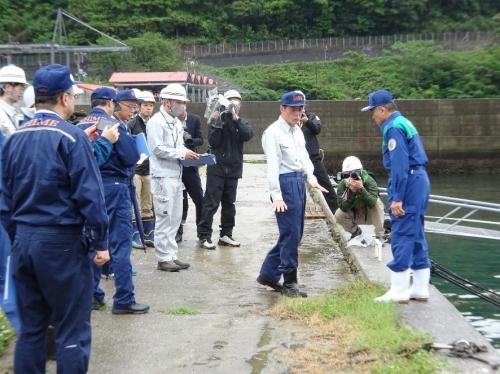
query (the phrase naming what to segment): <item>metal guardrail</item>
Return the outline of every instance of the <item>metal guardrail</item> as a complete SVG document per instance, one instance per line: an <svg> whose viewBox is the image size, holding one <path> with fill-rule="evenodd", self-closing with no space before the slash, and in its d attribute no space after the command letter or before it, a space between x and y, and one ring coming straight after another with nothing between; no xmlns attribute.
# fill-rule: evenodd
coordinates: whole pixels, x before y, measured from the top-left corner
<svg viewBox="0 0 500 374"><path fill-rule="evenodd" d="M250 42L237 41L229 43L209 44L200 45L194 44L183 48L183 52L184 56L193 58L198 57L229 55L240 55L256 53L273 53L300 50L316 49L317 50L332 50L376 48L382 48L387 47L397 42L405 42L415 40L420 40L433 41L444 45L467 44L475 44L492 41L495 37L494 31L468 31L463 32L424 33L414 34L406 34L355 36L349 36L322 38L313 38L278 40L270 40Z"/></svg>
<svg viewBox="0 0 500 374"><path fill-rule="evenodd" d="M486 226L499 226L500 222L477 219L471 219L469 218L478 212L487 212L500 214L500 204L452 197L437 195L430 195L429 203L452 207L447 213L441 216L426 216L425 231L427 232L466 237L471 237L496 240L500 240L500 231L481 227L475 227L468 224L472 224ZM382 195L387 195L387 188L378 188ZM454 216L459 212L464 214L458 217Z"/></svg>

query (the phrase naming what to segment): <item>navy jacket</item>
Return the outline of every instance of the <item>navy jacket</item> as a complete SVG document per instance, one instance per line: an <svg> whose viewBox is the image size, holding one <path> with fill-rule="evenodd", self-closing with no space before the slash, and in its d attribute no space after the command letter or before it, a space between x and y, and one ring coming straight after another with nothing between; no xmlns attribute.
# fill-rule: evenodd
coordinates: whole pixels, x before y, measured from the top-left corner
<svg viewBox="0 0 500 374"><path fill-rule="evenodd" d="M143 132L147 139L146 124L143 119L143 118L138 115L133 118L127 123L127 127L129 128L132 135L137 135ZM149 159L148 157L140 166L139 164L136 168L135 173L142 176L146 176L150 174Z"/></svg>
<svg viewBox="0 0 500 374"><path fill-rule="evenodd" d="M201 121L199 116L193 113L187 113L186 120L184 126L184 131L191 135L193 143L189 145L185 144L186 147L196 152L199 146L203 145L204 141L201 128Z"/></svg>
<svg viewBox="0 0 500 374"><path fill-rule="evenodd" d="M320 150L319 142L317 138L321 131L321 121L317 120L310 119L302 125L301 129L303 133L306 144L306 148L310 157L311 161L322 161ZM313 113L310 113L315 116L317 116Z"/></svg>
<svg viewBox="0 0 500 374"><path fill-rule="evenodd" d="M131 183L134 174L135 166L140 157L136 147L134 138L129 133L126 125L114 117L109 117L101 108L93 108L91 112L77 125L81 128L85 129L98 122L101 117L115 120L121 124L118 128L120 134L118 140L113 146L111 154L106 162L99 166L103 181L121 181L125 183Z"/></svg>
<svg viewBox="0 0 500 374"><path fill-rule="evenodd" d="M17 130L5 144L2 151L2 180L4 189L0 205L1 221L13 241L17 224L24 224L36 226L82 226L86 224L91 231L91 244L98 249L107 249L108 224L102 183L90 143L82 130L63 120L56 113L45 111L38 111L34 118Z"/></svg>

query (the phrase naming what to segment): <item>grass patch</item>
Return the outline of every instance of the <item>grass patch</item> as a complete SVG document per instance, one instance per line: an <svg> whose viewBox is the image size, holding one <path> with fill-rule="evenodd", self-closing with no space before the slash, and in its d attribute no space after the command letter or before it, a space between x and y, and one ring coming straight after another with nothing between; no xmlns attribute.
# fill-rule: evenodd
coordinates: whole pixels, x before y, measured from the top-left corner
<svg viewBox="0 0 500 374"><path fill-rule="evenodd" d="M304 347L297 350L291 358L292 367L300 368L295 371L316 373L338 371L348 371L382 373L399 373L403 372L420 373L434 373L443 365L443 361L421 349L422 344L432 341L431 336L408 328L401 325L395 303L376 303L372 300L384 291L383 287L364 280L359 280L335 292L307 299L288 299L276 306L271 313L276 317L282 319L293 319L303 321L312 328L313 333Z"/></svg>
<svg viewBox="0 0 500 374"><path fill-rule="evenodd" d="M198 310L188 307L179 307L177 308L173 308L163 311L164 314L170 315L183 316L192 315L196 315L200 313Z"/></svg>
<svg viewBox="0 0 500 374"><path fill-rule="evenodd" d="M4 353L9 344L9 342L13 339L15 335L3 311L3 310L0 309L0 355L1 357Z"/></svg>

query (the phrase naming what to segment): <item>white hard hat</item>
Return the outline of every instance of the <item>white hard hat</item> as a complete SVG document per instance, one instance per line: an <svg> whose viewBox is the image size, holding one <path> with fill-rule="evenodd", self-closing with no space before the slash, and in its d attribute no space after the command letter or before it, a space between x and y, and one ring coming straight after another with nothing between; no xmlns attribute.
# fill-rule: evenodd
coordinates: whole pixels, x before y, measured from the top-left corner
<svg viewBox="0 0 500 374"><path fill-rule="evenodd" d="M235 90L232 89L227 91L224 94L224 96L226 99L237 98L241 100L241 96L239 92Z"/></svg>
<svg viewBox="0 0 500 374"><path fill-rule="evenodd" d="M348 156L348 157L344 159L342 166L342 172L348 172L350 171L363 169L361 162L358 157L352 156Z"/></svg>
<svg viewBox="0 0 500 374"><path fill-rule="evenodd" d="M140 94L141 96L142 91L136 88L132 88L131 90L133 91L135 96L136 96L137 99L139 99Z"/></svg>
<svg viewBox="0 0 500 374"><path fill-rule="evenodd" d="M181 85L177 83L173 83L168 85L160 91L160 98L163 99L170 99L182 101L186 102L189 101L187 97L185 88Z"/></svg>
<svg viewBox="0 0 500 374"><path fill-rule="evenodd" d="M82 89L76 84L72 86L73 90L73 94L78 95L80 95L84 93L83 89ZM72 74L70 74L70 77L72 81L76 81L75 80Z"/></svg>
<svg viewBox="0 0 500 374"><path fill-rule="evenodd" d="M136 95L139 101L142 102L147 102L154 103L156 102L153 93L150 91L141 91L139 95Z"/></svg>
<svg viewBox="0 0 500 374"><path fill-rule="evenodd" d="M23 97L24 107L29 108L33 107L35 103L35 100L34 87L30 85L30 86L25 89L23 95Z"/></svg>
<svg viewBox="0 0 500 374"><path fill-rule="evenodd" d="M0 83L16 83L27 84L26 77L25 73L23 69L17 66L13 65L7 65L0 68Z"/></svg>

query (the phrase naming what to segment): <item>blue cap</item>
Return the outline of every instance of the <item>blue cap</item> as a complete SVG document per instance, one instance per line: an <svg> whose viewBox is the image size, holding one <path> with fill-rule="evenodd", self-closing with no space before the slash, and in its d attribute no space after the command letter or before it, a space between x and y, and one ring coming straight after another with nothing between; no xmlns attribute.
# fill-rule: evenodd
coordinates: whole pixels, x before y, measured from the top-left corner
<svg viewBox="0 0 500 374"><path fill-rule="evenodd" d="M43 66L35 72L33 79L33 84L35 95L35 97L46 97L55 96L68 90L76 83L71 78L69 69L67 66L58 64L50 64L52 65Z"/></svg>
<svg viewBox="0 0 500 374"><path fill-rule="evenodd" d="M295 91L291 91L286 93L281 97L280 104L284 106L295 106L293 107L305 106L305 97L301 92Z"/></svg>
<svg viewBox="0 0 500 374"><path fill-rule="evenodd" d="M117 95L116 91L113 88L109 87L101 87L94 90L94 91L91 95L91 100L115 100Z"/></svg>
<svg viewBox="0 0 500 374"><path fill-rule="evenodd" d="M394 102L394 97L389 91L381 89L383 90L378 90L373 92L369 94L369 104L368 106L361 109L362 112L370 111L374 109L375 107L388 104Z"/></svg>
<svg viewBox="0 0 500 374"><path fill-rule="evenodd" d="M133 90L125 90L118 92L115 99L117 102L122 101L138 101L138 100Z"/></svg>

